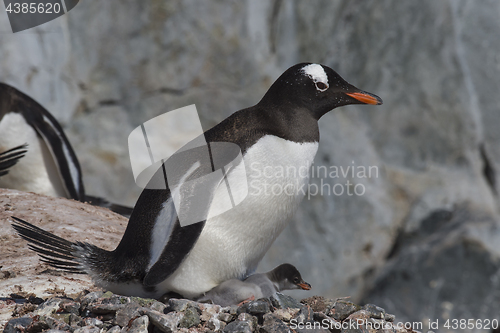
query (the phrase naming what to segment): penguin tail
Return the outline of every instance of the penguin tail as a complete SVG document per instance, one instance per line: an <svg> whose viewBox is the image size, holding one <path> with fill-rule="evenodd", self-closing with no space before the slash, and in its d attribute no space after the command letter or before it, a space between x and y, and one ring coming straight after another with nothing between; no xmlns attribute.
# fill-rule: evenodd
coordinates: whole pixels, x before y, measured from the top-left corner
<svg viewBox="0 0 500 333"><path fill-rule="evenodd" d="M87 273L84 268L79 257L82 257L81 253L85 253L86 247L96 247L89 244L79 242L75 243L71 242L53 234L35 226L19 218L11 216L15 221L12 226L20 237L28 241L29 248L34 251L40 256L40 260L55 268L59 269L66 272L83 274Z"/></svg>

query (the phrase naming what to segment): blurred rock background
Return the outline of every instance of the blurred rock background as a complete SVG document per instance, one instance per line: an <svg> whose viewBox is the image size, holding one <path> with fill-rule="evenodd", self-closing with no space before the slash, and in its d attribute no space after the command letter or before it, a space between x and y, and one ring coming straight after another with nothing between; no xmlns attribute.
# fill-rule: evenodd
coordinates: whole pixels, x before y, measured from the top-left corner
<svg viewBox="0 0 500 333"><path fill-rule="evenodd" d="M28 31L12 34L2 5L0 11L0 80L15 86L45 106L62 124L82 164L87 193L132 206L141 191L134 183L127 150L127 138L131 130L150 118L189 104L196 104L206 130L235 111L258 102L272 82L286 69L297 62L318 62L332 67L352 84L383 97L383 107L347 106L330 113L320 120L321 142L315 166L359 167L375 166L379 174L370 178L348 177L313 177L311 182L319 186L351 183L351 190L360 183L365 190L363 195L332 194L313 195L303 202L293 221L271 248L258 270L267 270L283 262L294 263L313 286L314 294L330 297L351 296L354 301L373 302L403 320L421 321L450 318L493 319L500 304L500 216L499 212L500 134L500 114L497 91L500 84L500 2L485 0L478 7L475 0L423 1L377 0L365 1L340 0L152 1L109 1L85 0L61 18Z"/></svg>

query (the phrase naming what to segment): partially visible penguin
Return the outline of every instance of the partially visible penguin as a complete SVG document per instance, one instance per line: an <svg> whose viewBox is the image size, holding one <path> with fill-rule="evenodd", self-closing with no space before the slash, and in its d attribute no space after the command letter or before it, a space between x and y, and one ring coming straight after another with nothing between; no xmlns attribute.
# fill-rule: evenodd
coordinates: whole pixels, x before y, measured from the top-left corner
<svg viewBox="0 0 500 333"><path fill-rule="evenodd" d="M47 110L34 100L15 88L0 82L0 151L7 150L23 144L27 144L27 151L17 164L9 169L9 173L0 178L0 187L32 192L57 197L63 197L107 207L125 216L129 216L132 209L124 206L112 204L104 199L86 195L82 179L81 168L75 153L59 123Z"/></svg>
<svg viewBox="0 0 500 333"><path fill-rule="evenodd" d="M177 212L176 199L181 190L189 192L192 181L213 172L213 151L207 164L194 159L183 168L182 182L169 184L166 189L144 189L135 206L122 240L114 251L107 251L86 242L69 242L16 217L13 226L20 236L32 243L31 248L38 252L45 263L71 272L88 273L100 286L119 294L158 298L168 292L174 292L188 298L198 297L226 280L243 279L252 274L268 249L287 224L305 195L302 190L309 182L308 171L318 150L319 136L318 120L332 109L349 104L382 104L382 100L377 96L359 89L348 83L331 68L320 64L302 63L289 68L280 76L256 105L236 112L203 134L210 148L218 142L232 143L240 147L243 158L226 170L224 179L211 195L217 198L229 195L225 182L231 184L230 191L242 191L244 185L239 175L243 174L251 189L243 201L234 207L217 215L214 211L220 212L219 201L209 201L207 218L201 222L182 226L179 219L185 212L182 208ZM179 153L171 156L156 173L160 174L177 162L174 157L184 155L182 148ZM284 174L266 172L270 169L292 170ZM269 191L276 186L282 191Z"/></svg>

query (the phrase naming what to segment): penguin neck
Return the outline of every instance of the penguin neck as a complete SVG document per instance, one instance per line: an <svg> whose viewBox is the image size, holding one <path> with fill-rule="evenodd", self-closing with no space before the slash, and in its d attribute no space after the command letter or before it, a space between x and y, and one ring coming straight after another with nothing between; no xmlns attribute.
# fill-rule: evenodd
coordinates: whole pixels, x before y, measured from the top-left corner
<svg viewBox="0 0 500 333"><path fill-rule="evenodd" d="M278 105L274 104L262 103L266 101L262 101L255 107L261 112L262 125L268 129L269 133L287 140L300 143L309 142L319 142L319 128L317 120L307 108L294 106L290 103L285 103Z"/></svg>

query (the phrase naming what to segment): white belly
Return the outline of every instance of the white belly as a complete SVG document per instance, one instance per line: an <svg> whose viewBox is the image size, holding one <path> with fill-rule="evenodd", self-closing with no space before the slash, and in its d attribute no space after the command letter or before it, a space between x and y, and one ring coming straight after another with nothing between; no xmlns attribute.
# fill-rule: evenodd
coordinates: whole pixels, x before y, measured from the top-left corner
<svg viewBox="0 0 500 333"><path fill-rule="evenodd" d="M7 175L0 177L0 188L8 188L38 193L58 197L60 196L67 197L67 195L60 178L58 171L51 154L46 145L39 137L33 128L25 122L25 120L19 113L9 113L4 116L0 122L0 151L4 151L26 143L29 145L26 154L16 165L9 169L9 173Z"/></svg>
<svg viewBox="0 0 500 333"><path fill-rule="evenodd" d="M157 287L158 292L175 291L187 297L193 297L207 291L226 280L234 278L241 278L255 270L258 264L273 242L283 229L303 198L309 181L309 171L318 147L318 143L296 143L273 136L265 136L247 151L244 157L245 165L241 164L237 167L246 169L248 189L248 196L236 207L220 215L208 219L204 228L196 244L175 273ZM231 186L231 192L245 187ZM233 184L230 175L228 183Z"/></svg>

